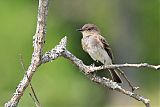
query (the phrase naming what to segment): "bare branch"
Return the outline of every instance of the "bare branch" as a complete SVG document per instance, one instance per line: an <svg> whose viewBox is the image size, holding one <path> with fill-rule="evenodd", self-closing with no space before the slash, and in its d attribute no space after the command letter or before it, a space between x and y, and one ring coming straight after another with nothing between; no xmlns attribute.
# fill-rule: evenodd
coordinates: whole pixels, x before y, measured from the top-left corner
<svg viewBox="0 0 160 107"><path fill-rule="evenodd" d="M37 27L33 42L34 52L33 50L32 56L31 63L23 78L20 82L16 89L16 91L13 95L11 99L5 105L5 107L17 107L19 101L25 90L28 86L29 85L33 75L37 68L43 63L49 62L61 56L62 56L68 59L80 69L83 74L89 78L89 79L110 89L115 90L133 98L144 103L147 106L145 107L150 107L149 99L147 99L142 96L126 90L124 89L118 84L109 79L103 77L103 78L97 76L96 74L92 73L90 72L92 72L103 69L110 68L130 67L137 67L137 68L141 67L145 67L157 69L157 70L160 69L160 65L154 66L156 65L150 65L145 63L141 64L120 64L104 66L95 67L93 66L88 66L84 64L81 60L76 57L70 52L66 49L67 38L65 37L62 39L60 43L56 47L51 50L47 52L43 55L43 46L45 41L46 27L46 20L48 12L48 0L39 0L38 14L37 21Z"/></svg>
<svg viewBox="0 0 160 107"><path fill-rule="evenodd" d="M138 87L133 86L131 82L130 82L128 78L125 74L121 69L117 68L116 70L120 71L119 72L124 78L127 82L130 87L131 87L133 93L134 90L136 90L140 88Z"/></svg>
<svg viewBox="0 0 160 107"><path fill-rule="evenodd" d="M144 103L146 107L150 107L150 100L145 98L145 97L142 96L132 92L128 91L124 89L118 84L115 82L114 82L111 80L104 77L103 78L99 77L96 74L90 73L93 72L96 70L104 69L109 68L113 68L126 67L137 67L135 64L130 64L129 65L129 66L125 64L114 65L110 65L105 67L101 66L100 67L88 66L83 63L83 61L82 61L76 57L70 52L65 48L67 40L67 39L65 36L61 41L56 47L49 51L44 54L42 58L42 63L50 62L50 61L54 60L59 57L62 56L68 59L79 68L81 72L89 78L89 79L110 89L115 90L122 93L135 99ZM142 64L137 64L136 65L138 65L139 68L140 66L141 67L140 65L145 66ZM150 67L150 65L147 65L147 67Z"/></svg>
<svg viewBox="0 0 160 107"><path fill-rule="evenodd" d="M136 64L131 64L125 63L127 64L117 64L105 66L93 67L91 71L93 71L93 72L97 70L101 70L106 68L110 69L108 68L116 68L129 67L134 67L138 68L142 67L151 68L158 70L160 69L160 65L151 65L146 63Z"/></svg>
<svg viewBox="0 0 160 107"><path fill-rule="evenodd" d="M43 50L44 40L45 42L46 26L46 19L48 12L48 0L39 0L38 14L37 21L37 27L36 32L34 38L33 44L34 50L32 56L31 63L26 72L26 73L23 78L19 84L16 89L16 91L13 95L11 99L5 104L5 107L15 107L17 106L19 101L25 90L28 86L31 80L34 73L38 67L39 66L41 65L41 58Z"/></svg>
<svg viewBox="0 0 160 107"><path fill-rule="evenodd" d="M150 107L150 100L142 96L132 92L126 90L121 87L120 85L113 81L104 77L102 78L90 72L94 72L94 71L108 68L112 68L129 67L146 67L158 69L158 67L154 65L144 64L122 64L110 65L103 67L105 66L94 67L96 66L88 66L83 63L83 61L82 61L76 57L70 52L66 49L67 37L64 37L59 43L56 47L51 50L47 52L42 56L41 63L45 63L54 60L59 57L62 56L68 59L79 68L81 72L89 78L89 79L110 89L118 91L122 93L135 99L144 103L146 107ZM5 106L8 107L17 107L15 106ZM19 88L18 86L16 90L20 89ZM8 104L11 102L6 103ZM22 93L23 94L24 90ZM25 76L24 78L26 78ZM28 86L27 84L26 86Z"/></svg>
<svg viewBox="0 0 160 107"><path fill-rule="evenodd" d="M92 66L86 66L81 60L77 58L71 53L67 50L64 53L63 51L63 56L67 58L68 59L80 69L89 79L106 87L110 89L118 91L137 100L142 102L147 106L145 107L150 107L150 100L145 98L145 97L142 96L129 91L127 91L120 86L115 82L114 82L111 80L104 77L103 78L99 77L94 74L90 73L91 72L93 71L94 67ZM104 69L106 69L105 67Z"/></svg>
<svg viewBox="0 0 160 107"><path fill-rule="evenodd" d="M30 81L29 85L33 94L33 95L32 97L32 95L29 91L29 94L31 97L36 106L36 107L40 107L41 105L39 101L35 91ZM20 56L20 62L24 71L26 71L26 70L23 59L21 53ZM36 101L38 102L38 105L35 101L34 99L35 97ZM27 73L26 75L29 81L29 79ZM33 98L33 96L34 96L34 98Z"/></svg>
<svg viewBox="0 0 160 107"><path fill-rule="evenodd" d="M37 103L35 99L30 92L29 94L33 101L36 106L36 107L40 107Z"/></svg>
<svg viewBox="0 0 160 107"><path fill-rule="evenodd" d="M51 50L45 53L42 57L42 63L50 62L51 61L62 55L62 54L65 50L66 48L67 38L65 35L65 37L61 39L61 40L57 46L54 46L56 47Z"/></svg>

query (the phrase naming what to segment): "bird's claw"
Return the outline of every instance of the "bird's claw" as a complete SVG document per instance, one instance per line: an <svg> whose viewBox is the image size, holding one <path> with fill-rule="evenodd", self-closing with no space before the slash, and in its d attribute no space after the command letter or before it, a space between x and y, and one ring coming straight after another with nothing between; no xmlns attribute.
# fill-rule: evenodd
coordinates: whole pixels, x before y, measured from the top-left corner
<svg viewBox="0 0 160 107"><path fill-rule="evenodd" d="M141 87L132 87L132 92L134 92L134 91L139 89Z"/></svg>

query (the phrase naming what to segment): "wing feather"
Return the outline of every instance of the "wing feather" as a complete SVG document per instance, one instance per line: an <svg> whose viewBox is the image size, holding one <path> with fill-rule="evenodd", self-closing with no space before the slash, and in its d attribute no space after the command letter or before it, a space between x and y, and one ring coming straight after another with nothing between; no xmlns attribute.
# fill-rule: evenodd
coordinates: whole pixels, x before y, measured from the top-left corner
<svg viewBox="0 0 160 107"><path fill-rule="evenodd" d="M111 59L113 60L113 54L109 44L104 37L101 36L100 38L101 44L102 42L103 47L107 52Z"/></svg>

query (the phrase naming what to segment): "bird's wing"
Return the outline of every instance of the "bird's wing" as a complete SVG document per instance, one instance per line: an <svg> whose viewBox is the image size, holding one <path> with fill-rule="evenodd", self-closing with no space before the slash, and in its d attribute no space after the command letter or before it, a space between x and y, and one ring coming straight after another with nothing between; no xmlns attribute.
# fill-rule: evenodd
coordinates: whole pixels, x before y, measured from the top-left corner
<svg viewBox="0 0 160 107"><path fill-rule="evenodd" d="M111 59L113 60L113 54L108 42L107 42L105 38L101 36L100 38L101 44L102 42L102 47L106 50Z"/></svg>

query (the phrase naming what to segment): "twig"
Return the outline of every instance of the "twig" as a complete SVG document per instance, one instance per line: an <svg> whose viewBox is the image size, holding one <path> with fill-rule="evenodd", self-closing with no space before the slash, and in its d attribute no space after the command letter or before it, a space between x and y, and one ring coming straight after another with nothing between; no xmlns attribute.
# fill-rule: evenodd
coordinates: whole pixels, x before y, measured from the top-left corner
<svg viewBox="0 0 160 107"><path fill-rule="evenodd" d="M32 85L31 82L29 82L29 85L33 94L33 96L32 96L32 94L29 92L30 96L32 97L32 99L36 105L36 107L41 107L41 105L36 94L36 93ZM25 65L24 65L24 61L23 61L22 55L20 54L20 62L24 71L26 71ZM35 100L33 100L35 98L38 103L38 104L35 102ZM27 77L29 81L28 75L26 74ZM33 98L33 96L35 97Z"/></svg>
<svg viewBox="0 0 160 107"><path fill-rule="evenodd" d="M93 66L89 67L91 66L86 66L81 60L77 58L71 53L67 50L64 53L63 51L63 56L68 59L80 69L89 79L106 87L110 89L112 89L120 92L135 99L144 103L146 107L150 107L150 100L145 98L142 96L129 91L127 91L120 86L115 82L114 82L111 80L104 77L102 78L95 75L89 72L92 72L94 67ZM106 69L105 67L104 69Z"/></svg>
<svg viewBox="0 0 160 107"><path fill-rule="evenodd" d="M42 63L50 62L55 59L63 55L62 54L66 49L67 39L66 35L65 37L61 39L61 40L57 46L54 46L56 47L47 52L42 56Z"/></svg>
<svg viewBox="0 0 160 107"><path fill-rule="evenodd" d="M39 101L37 96L31 83L30 82L30 87L34 96L34 97L38 103L36 106L39 107L41 107L40 101Z"/></svg>
<svg viewBox="0 0 160 107"><path fill-rule="evenodd" d="M120 86L115 82L104 77L102 78L97 76L97 75L91 73L89 72L93 72L97 70L109 68L113 68L126 67L143 67L141 66L146 67L152 68L153 67L149 67L151 66L147 64L147 66L143 64L128 64L110 65L105 67L101 66L100 67L88 66L84 64L81 60L77 58L65 48L66 45L67 39L68 38L64 37L59 44L60 45L58 45L50 51L46 52L47 53L43 55L42 59L42 63L50 62L51 61L56 59L57 57L62 56L68 59L79 68L82 73L83 73L91 80L104 86L109 88L120 92L135 99L144 103L146 107L150 107L150 100L145 98L142 96L129 91L127 91ZM63 46L64 44L65 46ZM154 66L153 64L152 66Z"/></svg>
<svg viewBox="0 0 160 107"><path fill-rule="evenodd" d="M127 91L120 86L115 82L106 78L102 78L89 72L92 72L103 69L110 68L132 67L145 67L157 69L157 70L160 69L160 65L154 66L156 65L150 65L146 63L140 64L126 64L112 65L96 67L90 66L85 65L81 60L77 58L71 53L67 50L66 49L67 37L63 38L59 45L58 45L53 49L52 50L47 52L43 55L43 47L45 39L46 29L46 20L48 12L48 0L39 0L38 14L37 21L37 27L33 42L34 51L33 52L32 56L31 63L26 72L26 73L23 78L20 82L16 89L16 91L13 95L11 99L5 105L5 107L17 107L19 101L25 90L28 86L31 80L34 73L39 66L43 63L45 63L53 60L61 56L62 56L68 59L76 65L88 78L97 83L109 88L120 92L137 100L142 102L147 106L145 107L150 107L149 99L144 98L144 97L129 91Z"/></svg>
<svg viewBox="0 0 160 107"><path fill-rule="evenodd" d="M138 68L143 67L150 68L158 70L160 69L160 65L151 65L147 63L134 64L130 64L126 63L127 64L119 64L109 65L105 66L93 67L91 72L94 71L92 72L99 70L103 70L101 69L108 68L108 69L111 68L117 68L130 67L134 67Z"/></svg>
<svg viewBox="0 0 160 107"><path fill-rule="evenodd" d="M94 71L108 68L112 68L127 67L146 67L153 68L154 65L144 64L124 64L114 65L104 66L106 67L100 66L99 67L89 66L85 65L81 60L76 57L66 49L67 38L65 36L61 41L56 47L49 51L44 54L41 60L41 63L45 63L54 60L59 57L62 56L68 59L76 65L82 72L83 73L91 80L97 83L109 88L120 92L135 99L144 103L146 107L150 107L149 99L147 99L142 96L126 90L124 89L115 82L114 82L111 80L104 77L103 78L99 77L98 76L91 73L91 72L95 72ZM8 107L17 107L15 106L5 106ZM27 78L26 82L27 80L29 81L24 83L27 83L30 81ZM20 88L18 87L17 88L16 90ZM22 95L24 91L25 90L23 90ZM10 102L6 103L9 104L9 103ZM29 85L24 85L27 86ZM24 78L26 78L25 76Z"/></svg>
<svg viewBox="0 0 160 107"><path fill-rule="evenodd" d="M43 52L43 47L45 39L46 29L46 19L48 12L48 0L39 0L38 14L37 21L37 27L33 42L34 51L33 52L30 66L29 66L27 71L26 72L27 75L24 75L23 79L20 82L16 89L16 91L13 95L11 99L5 104L5 107L15 107L17 106L19 101L25 90L28 86L31 80L34 73L38 67L39 66L41 65L41 59Z"/></svg>
<svg viewBox="0 0 160 107"><path fill-rule="evenodd" d="M40 107L39 104L38 105L36 101L30 92L29 94L33 101L36 106L36 107Z"/></svg>
<svg viewBox="0 0 160 107"><path fill-rule="evenodd" d="M124 78L127 82L130 87L131 87L133 93L133 91L139 89L139 87L134 87L131 82L130 82L128 78L122 70L118 68L115 69L118 70L120 73Z"/></svg>
<svg viewBox="0 0 160 107"><path fill-rule="evenodd" d="M49 51L44 54L42 58L42 63L50 62L50 61L54 60L60 56L62 56L68 59L79 68L82 73L83 73L91 80L104 86L109 88L120 92L135 99L144 103L146 107L150 107L150 100L142 96L126 90L124 89L115 82L114 82L111 80L104 77L103 78L99 77L97 75L90 73L95 71L108 68L112 68L127 67L138 67L136 68L142 67L146 67L151 68L158 69L159 65L158 66L146 64L147 63L141 64L120 64L104 66L94 67L96 66L88 66L84 64L81 60L76 57L70 52L66 49L67 38L65 36L61 41L56 47Z"/></svg>

